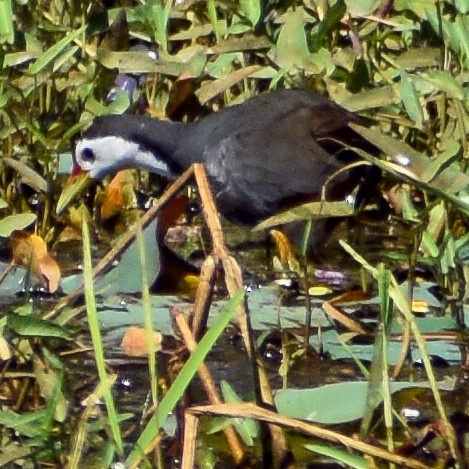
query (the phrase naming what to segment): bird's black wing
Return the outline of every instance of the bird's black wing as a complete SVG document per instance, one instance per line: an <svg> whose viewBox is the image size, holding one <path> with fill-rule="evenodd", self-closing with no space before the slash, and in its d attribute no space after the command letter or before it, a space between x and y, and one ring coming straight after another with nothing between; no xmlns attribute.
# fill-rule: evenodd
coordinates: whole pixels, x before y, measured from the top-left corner
<svg viewBox="0 0 469 469"><path fill-rule="evenodd" d="M252 129L248 131L245 126L240 131L235 128L228 135L206 149L204 159L207 170L212 179L220 210L229 218L248 224L252 224L276 212L283 206L293 202L296 198L318 197L323 185L330 176L343 166L339 159L324 149L330 135L334 136L347 128L347 123L355 117L327 100L313 106L306 104L279 115L269 116L268 109L262 122L253 122Z"/></svg>

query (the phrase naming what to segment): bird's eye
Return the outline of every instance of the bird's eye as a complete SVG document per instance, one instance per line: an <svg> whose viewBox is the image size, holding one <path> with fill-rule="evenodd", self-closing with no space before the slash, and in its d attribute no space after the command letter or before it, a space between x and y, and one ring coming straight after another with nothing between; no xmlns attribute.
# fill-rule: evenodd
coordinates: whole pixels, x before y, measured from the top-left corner
<svg viewBox="0 0 469 469"><path fill-rule="evenodd" d="M94 151L90 148L84 148L81 152L81 157L83 161L90 162L94 162L95 160L95 156Z"/></svg>

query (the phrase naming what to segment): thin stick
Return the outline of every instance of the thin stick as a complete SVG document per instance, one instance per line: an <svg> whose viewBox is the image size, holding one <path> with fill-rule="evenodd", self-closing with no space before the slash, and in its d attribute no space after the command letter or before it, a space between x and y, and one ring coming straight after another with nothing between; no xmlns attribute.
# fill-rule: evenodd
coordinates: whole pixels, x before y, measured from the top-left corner
<svg viewBox="0 0 469 469"><path fill-rule="evenodd" d="M223 403L212 376L204 362L198 367L198 373L209 400L211 404L219 404ZM190 352L192 352L196 349L197 345L185 318L180 308L174 307L171 312L175 320L185 344ZM224 428L223 431L227 439L234 460L237 466L244 460L245 456L243 446L237 434L231 425Z"/></svg>
<svg viewBox="0 0 469 469"><path fill-rule="evenodd" d="M5 269L1 275L0 278L0 286L1 284L14 268L15 266L13 262L11 262Z"/></svg>
<svg viewBox="0 0 469 469"><path fill-rule="evenodd" d="M240 267L234 258L230 256L225 246L224 237L214 198L208 182L204 166L197 162L194 166L194 174L202 203L205 220L212 236L213 254L216 260L220 258L224 272L224 281L231 297L243 287L242 275ZM238 308L238 321L253 371L255 389L258 403L265 405L274 406L273 396L268 377L261 358L257 354L252 338L250 322L246 302ZM263 438L264 442L263 448L265 457L271 456L273 451L276 460L280 461L288 457L291 453L288 448L288 444L283 431L279 426L269 425L271 442ZM269 443L273 446L269 449Z"/></svg>
<svg viewBox="0 0 469 469"><path fill-rule="evenodd" d="M215 282L217 263L215 257L211 255L204 260L201 268L199 284L196 293L193 311L192 332L197 342L200 338L207 325L209 311L213 294L212 295Z"/></svg>
<svg viewBox="0 0 469 469"><path fill-rule="evenodd" d="M192 407L185 412L187 412L197 416L210 415L243 418L250 418L286 427L293 431L334 443L340 444L368 455L392 462L408 468L419 469L428 469L428 465L422 463L414 459L408 458L344 435L301 420L281 415L273 411L259 407L251 403L246 403L242 404L224 404L217 406L209 405Z"/></svg>

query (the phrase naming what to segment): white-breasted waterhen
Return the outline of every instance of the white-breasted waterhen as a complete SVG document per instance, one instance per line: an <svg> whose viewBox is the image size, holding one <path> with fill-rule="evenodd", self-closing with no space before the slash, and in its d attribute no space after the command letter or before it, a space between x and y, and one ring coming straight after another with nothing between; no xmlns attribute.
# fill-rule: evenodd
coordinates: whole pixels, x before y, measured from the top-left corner
<svg viewBox="0 0 469 469"><path fill-rule="evenodd" d="M184 123L165 121L143 116L123 115L97 117L75 146L75 163L93 178L99 178L123 168L136 167L173 178L180 174L195 162L203 163L208 174L218 209L224 217L236 223L252 226L282 209L301 201L318 199L325 182L350 159L350 152L345 151L348 145L355 146L362 139L347 126L351 122L362 123L361 119L318 93L306 90L281 90L261 94L241 104L225 108L196 122ZM361 180L373 186L377 175L364 167L357 167L336 177L327 186L327 199L342 200Z"/></svg>

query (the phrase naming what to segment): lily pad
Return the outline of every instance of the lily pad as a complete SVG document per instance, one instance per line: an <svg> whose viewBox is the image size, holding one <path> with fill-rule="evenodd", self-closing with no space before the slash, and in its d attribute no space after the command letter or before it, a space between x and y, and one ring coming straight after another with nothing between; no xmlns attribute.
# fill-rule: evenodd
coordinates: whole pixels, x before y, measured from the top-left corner
<svg viewBox="0 0 469 469"><path fill-rule="evenodd" d="M362 417L365 409L369 383L365 381L354 381L331 384L311 389L285 389L276 391L274 398L278 411L282 414L295 418L326 424L336 424L353 421ZM390 382L391 394L407 388L430 388L429 382L415 382L403 381L403 382ZM438 384L439 389L451 391L455 388L455 379L449 379Z"/></svg>

